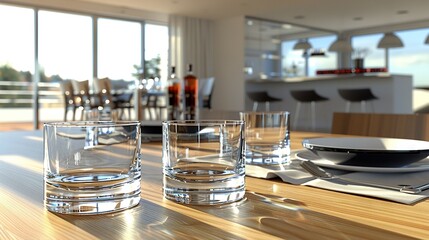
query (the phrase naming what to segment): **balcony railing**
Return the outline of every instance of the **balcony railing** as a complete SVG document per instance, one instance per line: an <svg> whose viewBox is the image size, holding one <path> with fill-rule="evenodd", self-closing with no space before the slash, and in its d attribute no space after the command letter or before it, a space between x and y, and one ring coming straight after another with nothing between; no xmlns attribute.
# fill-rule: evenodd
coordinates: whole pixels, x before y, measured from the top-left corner
<svg viewBox="0 0 429 240"><path fill-rule="evenodd" d="M20 107L30 107L34 101L33 97L34 93L33 84L32 82L4 81L0 81L0 108L13 107L19 108ZM38 86L39 104L43 104L47 106L58 106L63 103L62 93L60 87L60 83L43 82L39 82Z"/></svg>

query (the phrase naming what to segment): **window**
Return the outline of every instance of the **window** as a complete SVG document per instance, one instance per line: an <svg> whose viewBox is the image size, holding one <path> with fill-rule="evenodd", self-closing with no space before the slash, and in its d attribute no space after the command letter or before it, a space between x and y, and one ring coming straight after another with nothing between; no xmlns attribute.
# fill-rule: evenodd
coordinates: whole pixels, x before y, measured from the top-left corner
<svg viewBox="0 0 429 240"><path fill-rule="evenodd" d="M378 43L383 36L383 34L372 34L369 35L356 36L352 38L352 44L354 51L352 55L352 59L360 58L364 59L364 68L381 68L385 67L385 53L384 49L378 49L377 46ZM390 52L394 49L391 49Z"/></svg>
<svg viewBox="0 0 429 240"><path fill-rule="evenodd" d="M98 77L100 78L107 77L111 79L119 79L130 80L134 79L133 75L136 71L134 65L141 65L141 40L142 42L141 33L141 23L137 22L100 18L98 21Z"/></svg>
<svg viewBox="0 0 429 240"><path fill-rule="evenodd" d="M0 5L0 29L1 33L0 42L0 90L9 90L0 93L0 109L4 110L0 114L2 117L1 121L9 121L14 122L23 118L22 114L11 114L4 112L8 108L31 108L31 96L28 92L32 84L32 76L35 67L34 58L35 47L34 44L34 11L33 9ZM31 115L30 111L24 115Z"/></svg>
<svg viewBox="0 0 429 240"><path fill-rule="evenodd" d="M317 70L336 69L337 67L337 53L333 52L328 52L327 50L332 43L336 40L337 36L327 36L321 37L310 38L309 41L313 48L313 55L310 56L308 61L309 67L309 76L315 76L317 71ZM318 55L319 52L322 55Z"/></svg>
<svg viewBox="0 0 429 240"><path fill-rule="evenodd" d="M428 28L424 29L412 30L396 32L397 36L403 41L404 47L400 48L390 49L389 52L389 71L392 73L413 75L413 82L414 86L429 86L429 79L427 78L429 66L429 57L428 53L429 49L429 46L424 44L424 40L425 40L429 32Z"/></svg>
<svg viewBox="0 0 429 240"><path fill-rule="evenodd" d="M282 52L283 58L282 65L284 77L292 77L305 76L305 70L306 66L305 59L303 56L303 50L293 50L293 47L296 43L296 41L285 41L283 42L282 43Z"/></svg>
<svg viewBox="0 0 429 240"><path fill-rule="evenodd" d="M308 63L306 63L306 59L305 54L303 50L293 50L293 46L298 42L296 41L286 41L282 43L283 64L283 73L285 77L289 77L306 76L306 67L308 67L308 76L315 76L317 70L330 69L335 69L337 61L337 54L332 52L327 52L327 50L330 45L336 38L336 36L326 36L322 37L316 37L307 39L312 46L312 49L307 50L309 54L308 59Z"/></svg>
<svg viewBox="0 0 429 240"><path fill-rule="evenodd" d="M0 39L0 90L10 90L8 91L0 91L0 113L3 117L0 122L31 121L35 114L37 104L31 108L33 101L32 81L35 69L35 54L37 50L40 69L40 81L38 85L40 118L44 121L63 120L63 104L59 89L59 84L62 79L87 80L91 81L94 76L94 66L97 71L97 77L107 77L114 79L135 80L136 66L140 66L143 59L149 60L156 59L160 61L158 67L162 79L168 79L168 26L162 25L146 24L139 20L121 20L102 18L96 20L97 34L93 29L95 15L75 14L64 12L49 11L44 9L37 10L38 34L35 36L35 9L11 6L0 4L0 30L4 33ZM146 51L143 51L142 26L146 27ZM93 47L97 48L97 62L94 61L94 51ZM97 35L97 41L94 46L94 33ZM17 107L26 109L17 111ZM37 38L38 46L34 46ZM9 108L12 112L5 112Z"/></svg>
<svg viewBox="0 0 429 240"><path fill-rule="evenodd" d="M147 64L146 69L149 75L153 75L159 77L162 81L166 81L168 78L168 27L166 26L150 24L145 24L145 62L149 63ZM160 63L158 64L151 64L150 63Z"/></svg>
<svg viewBox="0 0 429 240"><path fill-rule="evenodd" d="M88 80L92 80L92 17L86 16L47 11L39 11L39 60L41 68L41 81L57 81L63 79ZM55 78L49 80L45 78Z"/></svg>

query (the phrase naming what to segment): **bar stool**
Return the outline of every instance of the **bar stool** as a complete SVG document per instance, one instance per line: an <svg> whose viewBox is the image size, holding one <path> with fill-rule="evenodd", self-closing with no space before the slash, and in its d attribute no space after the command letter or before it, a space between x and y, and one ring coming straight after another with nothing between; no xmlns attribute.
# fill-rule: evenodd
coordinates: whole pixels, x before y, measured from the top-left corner
<svg viewBox="0 0 429 240"><path fill-rule="evenodd" d="M258 105L258 103L265 102L265 109L266 111L270 111L270 102L277 102L282 101L282 99L273 97L268 95L269 94L265 91L261 91L259 92L248 92L247 94L249 98L253 101L253 111L257 111Z"/></svg>
<svg viewBox="0 0 429 240"><path fill-rule="evenodd" d="M378 99L378 97L373 94L370 88L362 88L360 89L340 89L338 90L339 94L343 99L347 101L346 103L346 107L345 112L350 112L351 103L355 103L360 102L361 104L361 112L366 112L366 102ZM372 104L372 109L374 112L374 107Z"/></svg>
<svg viewBox="0 0 429 240"><path fill-rule="evenodd" d="M312 125L312 129L315 130L316 122L316 115L315 110L316 110L315 106L316 102L319 102L329 100L329 98L324 97L320 95L314 90L293 90L290 92L293 98L297 101L295 114L294 121L294 125L292 126L297 126L297 124L299 117L301 105L303 103L310 103L311 105L311 113Z"/></svg>

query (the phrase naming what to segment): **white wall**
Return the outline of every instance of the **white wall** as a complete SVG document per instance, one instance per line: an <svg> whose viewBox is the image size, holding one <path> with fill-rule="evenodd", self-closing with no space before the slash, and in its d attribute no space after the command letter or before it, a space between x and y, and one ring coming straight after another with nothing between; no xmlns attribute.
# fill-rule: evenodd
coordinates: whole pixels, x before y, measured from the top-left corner
<svg viewBox="0 0 429 240"><path fill-rule="evenodd" d="M245 16L240 16L231 18L215 21L214 26L214 69L215 83L212 101L213 108L219 110L244 110L245 106L245 78L243 70L244 66L244 48L245 44L244 40L245 32Z"/></svg>

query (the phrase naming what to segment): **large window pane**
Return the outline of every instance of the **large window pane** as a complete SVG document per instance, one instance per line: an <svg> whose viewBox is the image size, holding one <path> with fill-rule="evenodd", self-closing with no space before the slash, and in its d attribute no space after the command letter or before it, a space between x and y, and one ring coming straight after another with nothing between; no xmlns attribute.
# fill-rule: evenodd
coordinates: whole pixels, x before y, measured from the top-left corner
<svg viewBox="0 0 429 240"><path fill-rule="evenodd" d="M316 53L309 57L308 65L309 63L309 76L315 76L317 71L317 70L336 69L337 67L337 53L333 52L328 52L327 50L332 43L336 40L337 36L327 36L321 37L310 38L309 41L313 48L311 52ZM321 53L323 55L318 55L317 53Z"/></svg>
<svg viewBox="0 0 429 240"><path fill-rule="evenodd" d="M33 116L31 107L32 105L32 77L34 73L34 54L35 50L34 29L34 9L16 7L5 5L0 5L0 91L0 125L3 122L30 122Z"/></svg>
<svg viewBox="0 0 429 240"><path fill-rule="evenodd" d="M65 79L88 80L92 80L92 21L91 17L87 16L46 11L39 11L39 61L46 77L51 77ZM42 72L41 81L46 81Z"/></svg>
<svg viewBox="0 0 429 240"><path fill-rule="evenodd" d="M168 78L168 26L149 24L145 24L145 66L146 64L147 77L156 77L161 79L161 82L154 83L159 85L154 87L160 87Z"/></svg>
<svg viewBox="0 0 429 240"><path fill-rule="evenodd" d="M424 41L429 33L429 29L424 29L412 30L397 32L398 37L402 40L404 44L404 48L397 48L389 50L389 54L390 58L389 63L389 71L393 73L408 74L413 76L413 80L414 86L429 86L429 78L427 77L428 73L429 65L429 46L424 44Z"/></svg>
<svg viewBox="0 0 429 240"><path fill-rule="evenodd" d="M336 39L336 36L325 36L323 37L319 37L309 38L308 41L312 46L312 49L308 49L308 76L315 76L317 71L318 70L335 69L337 64L337 54L332 52L326 52L332 42ZM282 53L284 57L282 62L283 68L283 73L285 77L291 77L306 76L305 68L306 70L306 58L303 50L292 50L297 41L286 41L282 43Z"/></svg>
<svg viewBox="0 0 429 240"><path fill-rule="evenodd" d="M293 50L293 46L295 45L297 41L285 41L283 42L282 43L282 52L283 58L282 65L284 77L292 77L305 76L306 61L303 55L303 50Z"/></svg>
<svg viewBox="0 0 429 240"><path fill-rule="evenodd" d="M378 49L377 46L378 43L383 36L383 34L373 34L369 35L356 36L352 38L352 44L354 51L352 55L352 59L360 58L364 58L364 68L380 68L385 67L385 59L384 55L385 53L384 49Z"/></svg>
<svg viewBox="0 0 429 240"><path fill-rule="evenodd" d="M98 21L98 77L100 78L107 77L111 79L119 79L130 80L134 79L133 74L136 72L135 65L140 65L141 61L141 24L137 22L125 21L101 18Z"/></svg>

